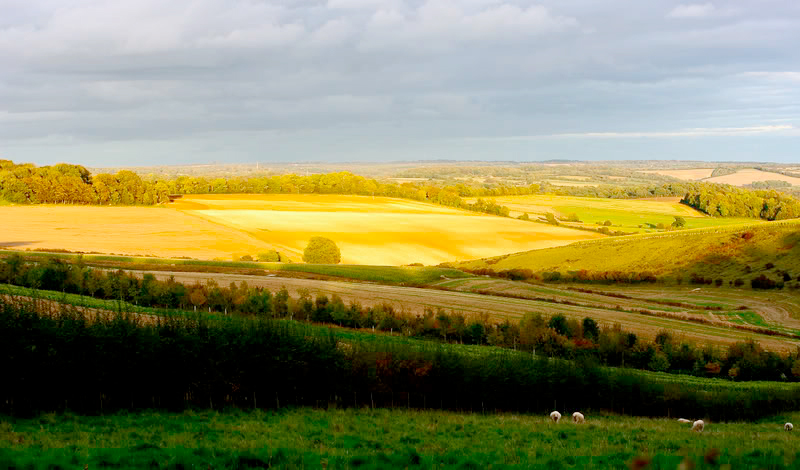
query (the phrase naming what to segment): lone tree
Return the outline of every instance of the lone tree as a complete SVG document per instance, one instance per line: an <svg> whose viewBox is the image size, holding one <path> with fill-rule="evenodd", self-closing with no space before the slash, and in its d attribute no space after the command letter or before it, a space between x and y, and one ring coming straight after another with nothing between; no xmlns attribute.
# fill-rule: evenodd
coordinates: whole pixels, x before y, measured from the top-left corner
<svg viewBox="0 0 800 470"><path fill-rule="evenodd" d="M674 216L674 220L672 224L671 223L672 227L677 228L681 228L685 227L686 223L685 219L682 217L678 216Z"/></svg>
<svg viewBox="0 0 800 470"><path fill-rule="evenodd" d="M316 236L311 238L303 254L303 261L312 264L336 264L340 263L341 259L340 249L336 245L331 239Z"/></svg>

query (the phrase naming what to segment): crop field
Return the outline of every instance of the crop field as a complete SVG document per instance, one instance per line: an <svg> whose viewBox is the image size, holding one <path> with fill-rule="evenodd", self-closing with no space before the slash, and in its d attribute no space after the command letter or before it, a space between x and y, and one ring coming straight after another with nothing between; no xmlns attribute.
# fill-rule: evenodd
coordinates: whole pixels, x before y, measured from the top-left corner
<svg viewBox="0 0 800 470"><path fill-rule="evenodd" d="M705 179L706 182L728 184L740 186L750 184L754 182L773 180L788 182L794 186L800 185L800 178L792 177L772 172L767 172L751 168L740 170L732 174Z"/></svg>
<svg viewBox="0 0 800 470"><path fill-rule="evenodd" d="M701 180L711 177L714 170L713 168L698 168L696 169L682 169L660 170L653 170L641 171L644 173L661 174L659 175L669 176L680 179L692 181Z"/></svg>
<svg viewBox="0 0 800 470"><path fill-rule="evenodd" d="M244 281L251 287L263 287L275 292L285 286L293 297L304 291L312 295L338 295L346 303L356 302L365 307L387 304L399 311L411 314L422 314L426 309L456 311L469 315L486 315L497 320L520 320L526 313L537 312L549 316L561 313L567 317L579 320L589 316L602 325L611 326L618 323L625 329L652 340L661 330L670 330L677 338L725 347L748 338L757 339L765 349L783 352L794 351L800 344L800 340L760 334L727 327L733 323L720 316L716 325L686 321L696 315L712 321L716 318L700 308L673 308L648 301L627 301L598 294L583 294L563 289L558 290L532 286L531 289L547 289L539 293L528 289L529 284L513 283L518 291L504 292L521 298L481 294L484 284L492 284L495 280L483 278L476 280L443 280L438 289L406 287L335 281L226 274L152 271L156 278L164 280L174 276L175 280L184 283L204 283L211 279L221 286ZM673 314L677 317L644 315L637 311L643 308ZM750 302L754 310L768 302L763 296L759 302ZM797 305L788 300L787 309L792 309Z"/></svg>
<svg viewBox="0 0 800 470"><path fill-rule="evenodd" d="M732 218L712 218L690 207L679 203L679 198L637 199L619 199L538 195L529 196L512 196L489 198L499 204L509 207L512 216L516 217L524 213L541 216L549 212L559 217L565 218L572 214L577 215L582 224L567 224L597 227L598 222L612 221L611 229L632 232L656 231L655 227L661 224L668 226L672 224L675 216L683 217L686 222L686 228L699 228L747 223L752 223L754 219Z"/></svg>
<svg viewBox="0 0 800 470"><path fill-rule="evenodd" d="M170 206L179 211L249 235L276 249L296 261L300 260L303 249L312 236L324 236L336 242L342 252L342 262L348 264L395 265L415 263L434 264L448 261L469 259L531 249L565 245L571 242L596 238L600 235L565 228L534 225L522 221L479 214L419 202L379 197L323 195L197 195L183 197Z"/></svg>
<svg viewBox="0 0 800 470"><path fill-rule="evenodd" d="M166 257L219 258L230 259L232 252L248 252L253 253L268 250L271 246L243 232L204 220L178 211L156 207L148 207L49 205L27 205L23 206L0 206L0 219L3 223L0 247L8 247L16 249L47 249Z"/></svg>
<svg viewBox="0 0 800 470"><path fill-rule="evenodd" d="M761 468L797 468L796 436L783 431L783 422L800 419L798 414L768 418L760 422L709 423L700 436L672 418L635 418L586 412L587 422L580 426L567 421L570 410L561 409L566 418L556 425L541 415L462 413L398 409L318 409L298 408L275 411L248 411L164 413L146 412L100 416L78 416L67 414L47 414L28 419L0 419L0 466L11 468L204 468L227 469L254 468L408 469L425 468L580 468L591 469L628 468L635 461L651 463L652 468L723 468L738 469Z"/></svg>
<svg viewBox="0 0 800 470"><path fill-rule="evenodd" d="M646 272L688 281L690 273L720 279L727 285L739 278L746 282L760 274L779 280L779 272L787 272L793 280L800 274L800 220L787 221L679 231L666 233L633 235L578 243L564 247L519 253L487 260L480 260L462 263L458 266L471 269L488 268L499 271L517 268L529 269L535 272L556 271L563 273L585 270L591 272Z"/></svg>

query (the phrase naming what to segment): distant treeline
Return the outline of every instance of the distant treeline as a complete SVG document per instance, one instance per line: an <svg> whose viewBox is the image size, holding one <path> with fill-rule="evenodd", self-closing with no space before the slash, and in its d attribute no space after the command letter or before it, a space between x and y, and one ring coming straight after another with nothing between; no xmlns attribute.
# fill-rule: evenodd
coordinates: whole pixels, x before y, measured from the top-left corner
<svg viewBox="0 0 800 470"><path fill-rule="evenodd" d="M654 376L622 369L602 368L588 359L572 362L502 350L465 350L445 345L405 344L362 336L342 342L331 330L298 323L254 317L158 317L154 322L131 316L88 318L77 312L52 313L40 310L36 303L12 303L0 297L0 359L3 365L0 387L0 413L20 416L64 410L80 413L110 413L119 410L209 408L277 408L300 406L408 407L482 412L503 411L546 413L553 409L602 410L633 415L708 417L717 421L755 419L800 408L800 388L783 384L758 383L736 386L724 382L715 384L680 376Z"/></svg>
<svg viewBox="0 0 800 470"><path fill-rule="evenodd" d="M488 315L473 315L429 309L422 315L399 312L387 304L366 308L356 303L346 304L337 296L318 295L315 299L306 292L293 299L285 288L275 293L243 283L222 287L214 283L187 285L172 280L160 281L150 274L140 277L121 271L99 270L50 258L42 263L27 263L16 254L0 262L0 282L29 287L128 302L139 306L201 311L278 319L287 319L399 333L405 336L465 344L488 345L525 351L549 357L572 359L589 358L604 365L741 380L800 381L800 361L795 353L785 357L763 350L757 343L741 343L731 347L727 354L716 349L678 342L667 332L660 333L652 343L618 327L602 327L593 319L569 320L561 314L546 318L536 313L527 314L520 322L505 321L500 323L490 320Z"/></svg>
<svg viewBox="0 0 800 470"><path fill-rule="evenodd" d="M612 185L573 187L556 186L546 183L521 186L459 184L443 186L427 183L387 183L345 172L301 176L293 174L242 178L211 178L183 176L168 180L147 180L130 171L124 170L114 175L104 174L92 175L83 166L64 164L40 167L29 164L16 164L7 160L0 160L0 197L12 203L40 203L150 205L167 202L170 194L336 194L398 197L507 217L509 209L490 200L478 200L471 204L463 199L515 195L546 194L610 198L682 197L682 202L713 216L749 217L776 220L800 217L800 201L788 195L774 191L756 191L709 183L669 183L658 185L624 187Z"/></svg>
<svg viewBox="0 0 800 470"><path fill-rule="evenodd" d="M687 193L681 202L695 208L712 216L761 218L767 220L782 220L800 217L800 201L792 196L772 190L751 190L727 186L716 186L714 187L702 187Z"/></svg>

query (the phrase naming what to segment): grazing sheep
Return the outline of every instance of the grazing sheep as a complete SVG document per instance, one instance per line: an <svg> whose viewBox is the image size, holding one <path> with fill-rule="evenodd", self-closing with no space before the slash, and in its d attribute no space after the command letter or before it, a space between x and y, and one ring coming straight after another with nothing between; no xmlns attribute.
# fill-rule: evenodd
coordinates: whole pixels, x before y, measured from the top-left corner
<svg viewBox="0 0 800 470"><path fill-rule="evenodd" d="M584 415L579 412L574 412L572 416L573 422L576 423L584 423L585 421Z"/></svg>
<svg viewBox="0 0 800 470"><path fill-rule="evenodd" d="M678 423L686 424L691 423L691 421L687 419L683 418L677 419Z"/></svg>
<svg viewBox="0 0 800 470"><path fill-rule="evenodd" d="M558 423L561 417L561 415L558 411L554 411L550 413L550 417L553 422Z"/></svg>
<svg viewBox="0 0 800 470"><path fill-rule="evenodd" d="M793 424L788 422L784 425L785 432L786 431L792 431L793 429Z"/></svg>
<svg viewBox="0 0 800 470"><path fill-rule="evenodd" d="M704 430L704 426L705 424L703 420L696 420L692 425L691 431L701 432Z"/></svg>

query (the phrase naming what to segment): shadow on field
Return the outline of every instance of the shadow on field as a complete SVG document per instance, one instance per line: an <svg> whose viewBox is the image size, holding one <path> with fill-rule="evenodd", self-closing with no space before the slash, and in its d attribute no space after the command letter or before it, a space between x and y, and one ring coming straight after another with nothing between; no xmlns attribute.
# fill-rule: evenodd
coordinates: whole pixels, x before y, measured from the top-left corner
<svg viewBox="0 0 800 470"><path fill-rule="evenodd" d="M38 241L11 241L7 242L3 241L0 241L0 248L7 248L16 247L34 244L40 242Z"/></svg>

